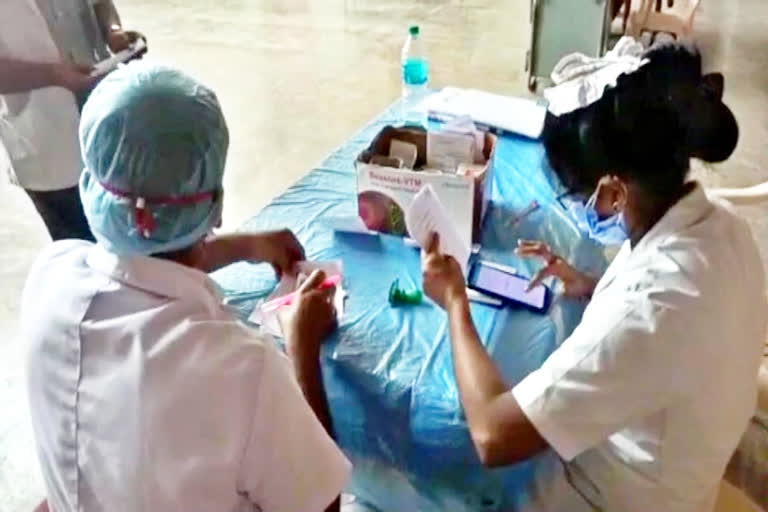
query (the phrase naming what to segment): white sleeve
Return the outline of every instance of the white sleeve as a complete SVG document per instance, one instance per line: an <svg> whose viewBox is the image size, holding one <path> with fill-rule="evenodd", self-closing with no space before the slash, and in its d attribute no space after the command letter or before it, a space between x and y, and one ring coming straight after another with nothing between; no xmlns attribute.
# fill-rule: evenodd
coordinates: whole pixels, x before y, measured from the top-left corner
<svg viewBox="0 0 768 512"><path fill-rule="evenodd" d="M680 311L649 299L623 301L612 296L590 305L577 329L544 363L541 368L531 373L511 391L524 413L540 434L565 460L571 460L582 452L595 446L637 419L662 409L694 390L697 382L696 365L686 368L696 351L695 332L681 317Z"/></svg>
<svg viewBox="0 0 768 512"><path fill-rule="evenodd" d="M263 369L253 425L241 468L241 490L264 512L319 512L325 509L340 493L350 474L351 466L349 462L325 430L305 400L294 374L289 360L270 343L266 342Z"/></svg>

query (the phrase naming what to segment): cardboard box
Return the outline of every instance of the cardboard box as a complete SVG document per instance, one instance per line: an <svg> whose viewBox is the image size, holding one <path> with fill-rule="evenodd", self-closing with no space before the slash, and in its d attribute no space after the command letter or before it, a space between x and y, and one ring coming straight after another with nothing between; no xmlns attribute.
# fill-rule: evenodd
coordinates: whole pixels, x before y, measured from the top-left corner
<svg viewBox="0 0 768 512"><path fill-rule="evenodd" d="M408 236L405 220L405 212L416 193L426 184L430 184L443 204L450 213L459 233L468 245L479 240L482 223L490 199L493 170L493 157L497 140L495 135L485 132L483 154L485 161L471 177L450 173L435 173L387 167L370 163L374 155L388 155L391 140L395 139L416 144L418 151L416 169L426 165L427 145L427 134L425 130L412 127L399 127L385 126L374 139L369 147L358 156L356 162L359 215L369 229L399 236Z"/></svg>

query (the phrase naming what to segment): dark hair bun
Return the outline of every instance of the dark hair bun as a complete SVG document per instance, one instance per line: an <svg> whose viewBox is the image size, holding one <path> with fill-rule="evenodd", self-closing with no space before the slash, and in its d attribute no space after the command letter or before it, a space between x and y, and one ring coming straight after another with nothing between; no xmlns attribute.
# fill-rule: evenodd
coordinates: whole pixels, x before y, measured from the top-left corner
<svg viewBox="0 0 768 512"><path fill-rule="evenodd" d="M688 127L689 146L690 156L709 162L721 162L729 158L736 148L739 136L739 128L732 111L723 103L719 100L705 100L699 103Z"/></svg>
<svg viewBox="0 0 768 512"><path fill-rule="evenodd" d="M687 133L686 146L689 157L695 157L710 162L718 162L726 160L734 151L738 141L739 129L733 113L722 101L725 83L723 75L719 73L702 74L701 55L695 47L683 43L675 42L654 46L644 54L649 61L643 71L645 75L645 86L651 90L662 91L667 95L668 108L676 111L682 125Z"/></svg>
<svg viewBox="0 0 768 512"><path fill-rule="evenodd" d="M702 75L701 55L694 47L676 43L653 47L644 56L648 61L636 71L619 77L615 87L607 88L599 101L556 118L550 116L545 126L543 138L550 164L566 186L575 190L592 190L601 176L611 173L632 180L656 193L675 193L685 182L692 156L710 162L724 161L734 152L738 138L738 127L732 112L722 101L724 80L721 74Z"/></svg>

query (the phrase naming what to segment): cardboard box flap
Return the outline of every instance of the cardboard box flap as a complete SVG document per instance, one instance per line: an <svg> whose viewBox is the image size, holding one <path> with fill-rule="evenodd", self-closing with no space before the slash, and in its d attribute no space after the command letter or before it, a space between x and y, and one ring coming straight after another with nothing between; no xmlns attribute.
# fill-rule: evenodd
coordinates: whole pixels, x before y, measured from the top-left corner
<svg viewBox="0 0 768 512"><path fill-rule="evenodd" d="M418 153L415 166L416 170L426 165L427 151L427 132L423 128L413 127L395 127L387 124L373 140L367 149L362 152L358 157L358 161L369 164L374 155L380 155L385 156L389 155L389 150L392 139L396 139L416 145ZM484 132L484 142L483 153L486 164L492 160L495 149L496 141L496 137L493 133Z"/></svg>

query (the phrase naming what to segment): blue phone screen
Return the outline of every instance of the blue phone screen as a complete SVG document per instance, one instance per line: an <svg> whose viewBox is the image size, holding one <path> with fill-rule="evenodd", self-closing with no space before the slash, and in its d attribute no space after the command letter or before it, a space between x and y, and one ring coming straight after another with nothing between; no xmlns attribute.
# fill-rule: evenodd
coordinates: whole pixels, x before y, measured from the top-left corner
<svg viewBox="0 0 768 512"><path fill-rule="evenodd" d="M530 291L526 292L529 280L490 266L479 263L474 273L474 281L473 285L481 290L485 290L494 294L524 303L536 308L544 308L546 297L546 289L543 285L538 285Z"/></svg>

